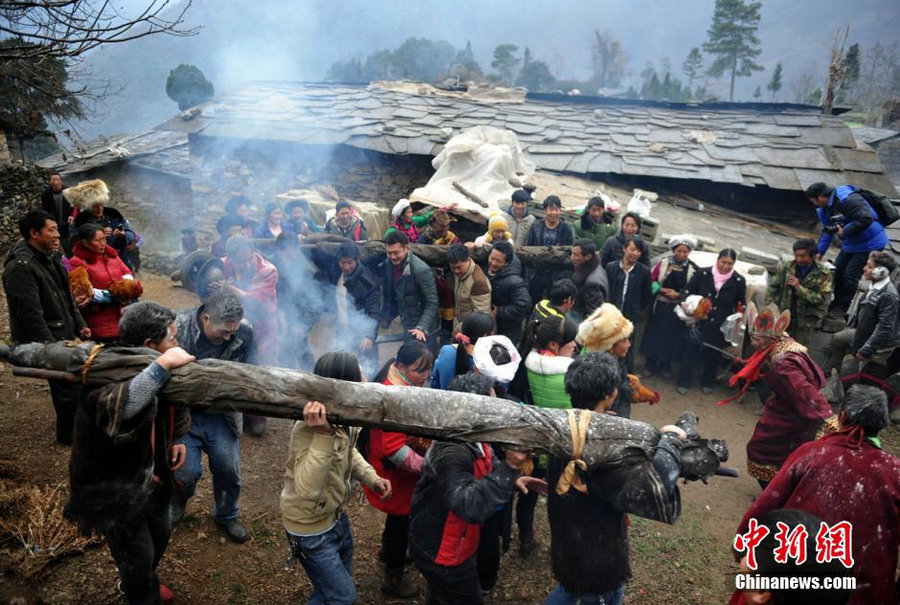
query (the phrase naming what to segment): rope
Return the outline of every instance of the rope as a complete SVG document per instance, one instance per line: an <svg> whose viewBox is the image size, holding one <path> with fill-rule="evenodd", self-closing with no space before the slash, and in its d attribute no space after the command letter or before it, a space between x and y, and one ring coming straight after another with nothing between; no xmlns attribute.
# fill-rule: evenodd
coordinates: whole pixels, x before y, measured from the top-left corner
<svg viewBox="0 0 900 605"><path fill-rule="evenodd" d="M587 464L580 458L585 444L588 429L593 412L580 409L567 409L573 448L572 458L565 467L557 483L556 493L563 496L573 487L581 493L587 493L587 487L576 473L576 468L587 471Z"/></svg>
<svg viewBox="0 0 900 605"><path fill-rule="evenodd" d="M91 366L101 351L105 346L102 344L98 344L91 348L91 353L81 369L81 378L83 384L87 384L87 377Z"/></svg>

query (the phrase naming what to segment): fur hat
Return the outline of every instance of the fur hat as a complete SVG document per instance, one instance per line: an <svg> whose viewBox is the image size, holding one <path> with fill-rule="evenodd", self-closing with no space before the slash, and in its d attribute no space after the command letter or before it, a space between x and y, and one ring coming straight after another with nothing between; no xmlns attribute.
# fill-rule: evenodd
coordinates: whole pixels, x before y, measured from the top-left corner
<svg viewBox="0 0 900 605"><path fill-rule="evenodd" d="M391 215L393 220L398 220L405 210L410 207L410 203L408 199L402 198L394 205L391 211Z"/></svg>
<svg viewBox="0 0 900 605"><path fill-rule="evenodd" d="M88 211L97 204L107 204L109 201L109 190L105 182L99 179L92 179L94 180L83 181L74 186L67 188L62 192L64 196L69 203L75 206L81 211Z"/></svg>
<svg viewBox="0 0 900 605"><path fill-rule="evenodd" d="M584 348L584 352L608 352L614 344L632 335L634 327L631 321L624 317L617 307L609 303L604 303L579 325L577 340Z"/></svg>

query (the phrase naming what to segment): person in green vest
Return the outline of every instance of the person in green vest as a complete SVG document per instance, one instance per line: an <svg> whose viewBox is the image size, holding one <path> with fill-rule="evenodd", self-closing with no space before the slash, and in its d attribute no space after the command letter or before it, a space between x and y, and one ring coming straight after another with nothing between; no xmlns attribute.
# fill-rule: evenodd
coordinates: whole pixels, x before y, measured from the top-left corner
<svg viewBox="0 0 900 605"><path fill-rule="evenodd" d="M577 329L576 324L564 317L553 315L532 320L527 327L523 342L523 352L530 395L529 401L538 407L553 408L572 408L570 398L565 389L565 374L573 359ZM519 495L516 507L516 519L519 532L519 549L523 558L530 556L540 545L533 531L534 511L538 495L531 493L526 495ZM540 455L535 458L533 476L542 478L546 475L547 455Z"/></svg>
<svg viewBox="0 0 900 605"><path fill-rule="evenodd" d="M580 219L574 223L574 228L577 238L588 238L595 242L598 250L602 250L603 246L608 238L616 234L618 229L614 213L606 210L604 200L598 196L590 199L581 214Z"/></svg>

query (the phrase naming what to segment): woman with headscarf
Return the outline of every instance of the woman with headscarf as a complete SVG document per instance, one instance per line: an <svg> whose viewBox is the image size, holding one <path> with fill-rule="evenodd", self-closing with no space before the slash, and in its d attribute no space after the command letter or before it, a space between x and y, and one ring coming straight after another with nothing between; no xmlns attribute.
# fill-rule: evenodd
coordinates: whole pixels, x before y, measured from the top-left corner
<svg viewBox="0 0 900 605"><path fill-rule="evenodd" d="M727 318L734 313L743 312L746 302L746 279L734 269L737 255L734 250L726 248L720 251L715 266L699 269L689 281L685 294L690 295L699 295L712 302L711 310L705 317L689 328L685 329L687 339L685 352L680 370L677 391L684 396L690 387L695 366L700 365L702 369L701 387L704 394L711 393L715 384L717 373L722 363L722 355L718 351L703 346L704 343L720 349L724 348L728 345L720 328Z"/></svg>
<svg viewBox="0 0 900 605"><path fill-rule="evenodd" d="M378 475L390 481L393 494L389 500L382 500L381 494L364 486L364 492L371 505L387 514L383 532L380 558L385 566L385 575L380 589L384 595L393 598L410 599L418 595L418 587L411 579L403 577L408 545L410 506L414 489L422 470L423 458L430 443L423 439L410 437L403 433L377 429L364 430L360 438L359 447ZM394 358L385 365L373 381L387 385L426 387L432 370L434 359L426 343L416 340L408 340L402 345Z"/></svg>
<svg viewBox="0 0 900 605"><path fill-rule="evenodd" d="M431 210L419 215L414 215L409 200L405 198L398 201L391 210L392 223L385 232L384 237L394 231L398 231L406 234L410 242L417 242L420 234L429 223L434 214L435 210ZM456 202L440 209L448 212L453 210L457 206Z"/></svg>
<svg viewBox="0 0 900 605"><path fill-rule="evenodd" d="M620 230L615 235L608 238L601 249L601 263L605 268L610 262L619 261L624 257L624 249L626 245L626 239L630 236L637 238L637 243L642 252L639 262L649 267L650 263L650 252L648 244L641 237L642 220L640 216L635 213L628 212L622 217Z"/></svg>
<svg viewBox="0 0 900 605"><path fill-rule="evenodd" d="M434 367L430 379L430 387L447 391L451 383L455 377L471 371L474 367L473 353L476 345L480 339L494 333L494 321L490 315L480 312L475 312L468 315L462 323L459 331L454 337L456 343L442 346L434 363Z"/></svg>
<svg viewBox="0 0 900 605"><path fill-rule="evenodd" d="M280 204L273 202L266 205L263 223L255 230L254 237L262 239L275 239L283 232L294 234L293 229L290 224L284 225L284 213Z"/></svg>
<svg viewBox="0 0 900 605"><path fill-rule="evenodd" d="M654 298L651 315L644 335L640 351L646 358L646 375L650 376L657 372L668 374L671 370L672 364L681 360L684 353L684 325L675 312L677 305L684 297L683 293L698 268L689 258L690 252L696 248L697 241L692 235L685 234L672 237L668 242L672 254L659 261L651 271L651 285Z"/></svg>

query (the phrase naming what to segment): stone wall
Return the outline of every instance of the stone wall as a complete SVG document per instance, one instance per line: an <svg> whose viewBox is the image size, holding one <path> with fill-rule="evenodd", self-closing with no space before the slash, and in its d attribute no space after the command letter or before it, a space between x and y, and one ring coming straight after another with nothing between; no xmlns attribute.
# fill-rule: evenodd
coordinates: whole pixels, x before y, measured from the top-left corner
<svg viewBox="0 0 900 605"><path fill-rule="evenodd" d="M214 225L224 212L224 206L233 195L244 195L252 201L256 208L255 218L261 218L264 207L276 195L294 189L333 186L340 196L356 201L376 203L389 208L401 197L406 197L417 187L425 184L432 175L431 157L414 155L406 156L387 155L344 146L331 147L249 142L231 143L217 139L191 137L191 153L195 166L192 185L195 214L194 218L201 246L207 245L218 238Z"/></svg>
<svg viewBox="0 0 900 605"><path fill-rule="evenodd" d="M24 165L18 162L12 163L0 163L0 253L5 259L5 254L20 237L18 230L18 220L28 211L40 207L40 194L49 181L49 171L36 167Z"/></svg>
<svg viewBox="0 0 900 605"><path fill-rule="evenodd" d="M176 258L181 254L181 229L193 226L194 214L190 181L168 174L144 169L124 163L116 163L82 173L67 175L63 178L65 186L73 185L82 180L98 178L105 181L110 191L110 206L116 208L126 217L143 240L141 251L142 268L160 273L167 274L177 268Z"/></svg>

